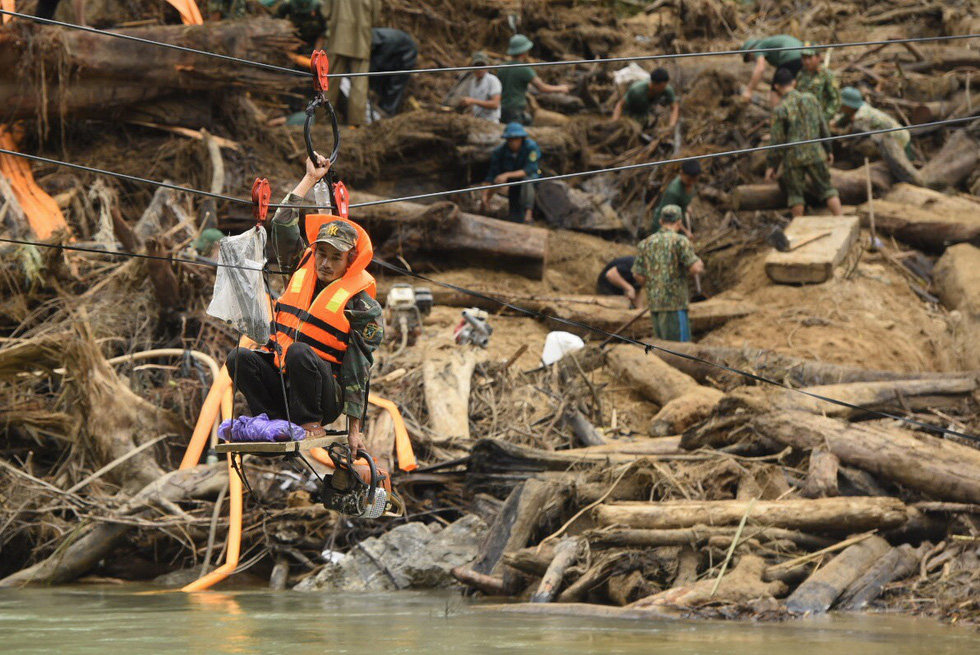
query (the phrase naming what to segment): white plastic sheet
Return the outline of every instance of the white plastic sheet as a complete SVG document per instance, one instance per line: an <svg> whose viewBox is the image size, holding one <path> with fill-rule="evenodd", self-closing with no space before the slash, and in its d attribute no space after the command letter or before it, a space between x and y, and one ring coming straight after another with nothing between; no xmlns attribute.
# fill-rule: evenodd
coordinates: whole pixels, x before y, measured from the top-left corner
<svg viewBox="0 0 980 655"><path fill-rule="evenodd" d="M262 272L265 262L266 233L264 228L257 227L239 235L222 238L219 243L219 266L215 281L213 298L207 310L208 315L226 321L257 343L264 344L269 340L271 315L268 297L265 290Z"/></svg>

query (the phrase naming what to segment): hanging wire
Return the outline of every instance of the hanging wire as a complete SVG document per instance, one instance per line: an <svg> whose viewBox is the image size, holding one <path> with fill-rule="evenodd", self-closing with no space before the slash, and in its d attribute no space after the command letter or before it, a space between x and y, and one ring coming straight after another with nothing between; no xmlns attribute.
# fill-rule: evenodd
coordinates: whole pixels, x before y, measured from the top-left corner
<svg viewBox="0 0 980 655"><path fill-rule="evenodd" d="M372 71L357 73L338 73L328 74L328 78L376 77L409 74L455 73L485 70L490 71L513 67L546 67L620 63L639 61L670 60L698 57L743 55L749 52L756 54L802 50L805 46L785 46L781 47L682 53L668 53L656 55L643 55L602 59L585 59L533 62L507 63L496 65L443 67L390 71ZM7 15L41 23L79 30L132 41L225 60L302 77L312 77L312 73L237 57L210 52L129 35L55 20L42 18L8 10L0 10L0 14ZM833 44L808 44L804 48L815 50L855 47L877 46L895 44L914 44L979 38L980 34L967 34L849 42Z"/></svg>
<svg viewBox="0 0 980 655"><path fill-rule="evenodd" d="M570 179L587 176L643 169L698 160L706 160L790 148L802 145L818 144L907 130L925 129L980 120L977 116L967 116L902 127L886 128L818 138L783 144L767 145L706 154L631 164L587 171L582 171L530 179L511 181L497 184L479 185L457 189L351 204L351 208L363 207L426 199L542 182ZM132 181L241 204L253 205L252 200L224 195L126 174L0 148L0 153L49 164L57 165ZM322 206L310 204L270 203L268 207L313 210L330 210L331 206Z"/></svg>
<svg viewBox="0 0 980 655"><path fill-rule="evenodd" d="M440 281L376 258L371 261L380 267L401 275L405 275L507 308L526 316L585 330L605 338L640 347L648 354L657 351L680 358L708 365L740 376L753 381L777 387L836 405L909 424L933 433L955 436L980 443L980 436L932 425L921 421L858 405L789 386L784 383L720 363L638 340L627 336L574 320L550 315L516 305L505 300L464 287ZM0 241L68 250L78 250L80 248L57 244L0 238ZM108 253L98 250L86 249L82 251L130 257L148 257L137 253L124 252ZM214 267L227 265L188 260L175 260L184 263Z"/></svg>

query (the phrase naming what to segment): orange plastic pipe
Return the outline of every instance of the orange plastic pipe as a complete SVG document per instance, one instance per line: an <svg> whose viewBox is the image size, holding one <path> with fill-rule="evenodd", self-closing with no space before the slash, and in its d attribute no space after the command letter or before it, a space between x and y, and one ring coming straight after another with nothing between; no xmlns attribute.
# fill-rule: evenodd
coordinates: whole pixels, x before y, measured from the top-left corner
<svg viewBox="0 0 980 655"><path fill-rule="evenodd" d="M197 465L208 441L214 424L221 410L227 418L231 416L230 396L231 392L231 380L226 366L222 366L218 378L214 381L204 402L192 435L179 468L183 470Z"/></svg>
<svg viewBox="0 0 980 655"><path fill-rule="evenodd" d="M228 544L225 563L201 578L183 587L182 592L193 592L207 589L228 577L234 572L238 565L240 553L242 530L242 519L243 497L241 480L231 466L231 454L228 458L229 490L230 511L229 516Z"/></svg>
<svg viewBox="0 0 980 655"><path fill-rule="evenodd" d="M0 8L5 9L3 10L14 12L16 11L15 0L0 0ZM2 23L6 24L14 19L14 17L9 15L4 14L2 17Z"/></svg>
<svg viewBox="0 0 980 655"><path fill-rule="evenodd" d="M415 470L418 466L414 452L404 421L396 404L390 400L378 396L374 394L369 394L368 402L385 410L390 414L394 425L396 453L398 461L398 467L402 470L408 472Z"/></svg>
<svg viewBox="0 0 980 655"><path fill-rule="evenodd" d="M179 12L183 24L188 25L203 25L203 18L197 5L193 0L167 0L167 2L175 8Z"/></svg>

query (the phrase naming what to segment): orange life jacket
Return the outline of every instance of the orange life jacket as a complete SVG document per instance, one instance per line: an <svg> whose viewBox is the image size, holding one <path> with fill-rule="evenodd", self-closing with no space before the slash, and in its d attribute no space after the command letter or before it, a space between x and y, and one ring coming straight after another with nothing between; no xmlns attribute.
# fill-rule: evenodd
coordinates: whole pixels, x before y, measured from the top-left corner
<svg viewBox="0 0 980 655"><path fill-rule="evenodd" d="M326 285L314 299L313 295L317 282L313 245L309 246L303 254L298 267L275 306L275 333L265 349L273 351L277 366L283 367L288 347L295 342L307 343L323 360L339 365L348 346L350 325L344 313L347 302L360 291L367 291L372 298L376 297L376 280L365 270L373 256L373 248L369 237L363 227L349 220L330 215L315 214L307 216L305 229L308 243L312 244L321 226L329 221L342 220L353 226L358 233L357 256L342 277Z"/></svg>

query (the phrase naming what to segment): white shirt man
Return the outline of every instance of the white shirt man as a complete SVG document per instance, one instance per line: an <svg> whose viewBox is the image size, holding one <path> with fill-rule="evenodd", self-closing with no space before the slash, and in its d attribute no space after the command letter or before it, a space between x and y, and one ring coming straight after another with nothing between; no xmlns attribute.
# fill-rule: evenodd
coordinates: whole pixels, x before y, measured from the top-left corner
<svg viewBox="0 0 980 655"><path fill-rule="evenodd" d="M471 108L473 115L479 118L495 122L499 122L501 114L500 103L502 88L500 80L494 75L485 70L474 71L462 90L464 95L460 102L465 107ZM489 59L481 52L474 55L472 63L477 66L484 66L489 64Z"/></svg>

